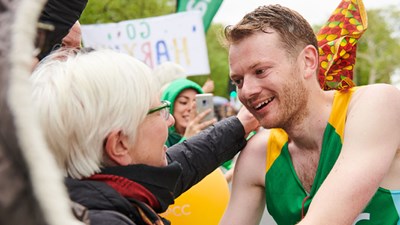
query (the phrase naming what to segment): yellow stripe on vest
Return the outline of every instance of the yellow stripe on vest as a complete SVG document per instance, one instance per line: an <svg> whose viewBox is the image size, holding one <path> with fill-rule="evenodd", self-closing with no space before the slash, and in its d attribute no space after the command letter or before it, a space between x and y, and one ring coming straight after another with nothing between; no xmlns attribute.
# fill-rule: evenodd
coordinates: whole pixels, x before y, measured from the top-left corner
<svg viewBox="0 0 400 225"><path fill-rule="evenodd" d="M354 87L345 91L335 91L335 95L334 98L330 117L328 122L333 126L340 137L343 143L345 120L346 120L347 110L351 97L358 87ZM284 130L280 129L271 129L268 141L266 152L266 169L265 167L266 174L274 162L280 155L283 147L288 141L288 136Z"/></svg>
<svg viewBox="0 0 400 225"><path fill-rule="evenodd" d="M335 94L332 108L330 117L328 122L333 126L340 137L343 144L344 132L344 128L347 115L347 109L352 95L355 91L358 88L352 88L346 91L335 91Z"/></svg>
<svg viewBox="0 0 400 225"><path fill-rule="evenodd" d="M280 129L272 129L270 132L269 140L268 141L266 153L267 153L266 162L266 172L268 172L268 171L274 162L279 156L281 153L283 146L287 143L288 139L288 136L284 130Z"/></svg>

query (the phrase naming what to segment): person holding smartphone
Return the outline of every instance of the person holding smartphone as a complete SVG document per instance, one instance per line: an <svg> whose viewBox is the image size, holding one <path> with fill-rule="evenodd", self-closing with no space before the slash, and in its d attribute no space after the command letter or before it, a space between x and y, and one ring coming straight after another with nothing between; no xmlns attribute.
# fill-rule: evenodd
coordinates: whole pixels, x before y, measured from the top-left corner
<svg viewBox="0 0 400 225"><path fill-rule="evenodd" d="M193 136L209 126L217 122L216 118L208 119L210 120L203 121L203 118L207 116L212 110L210 109L196 115L195 105L196 101L196 95L204 93L200 85L190 80L184 78L175 80L168 84L162 94L162 100L166 100L171 102L170 113L174 116L175 120L175 124L169 128L169 134L167 139L166 144L169 147L175 144L182 142L188 138Z"/></svg>

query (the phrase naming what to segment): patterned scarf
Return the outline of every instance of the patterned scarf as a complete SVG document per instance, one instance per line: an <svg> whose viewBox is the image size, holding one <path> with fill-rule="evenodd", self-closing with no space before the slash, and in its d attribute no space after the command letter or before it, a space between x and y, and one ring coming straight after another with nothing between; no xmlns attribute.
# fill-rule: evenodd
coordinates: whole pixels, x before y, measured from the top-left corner
<svg viewBox="0 0 400 225"><path fill-rule="evenodd" d="M358 40L366 30L368 25L366 12L362 0L342 0L342 1L332 14L324 26L320 30L317 35L320 59L320 68L318 78L322 89L327 90L346 90L356 85L352 81L353 77L353 73L356 57L356 49Z"/></svg>

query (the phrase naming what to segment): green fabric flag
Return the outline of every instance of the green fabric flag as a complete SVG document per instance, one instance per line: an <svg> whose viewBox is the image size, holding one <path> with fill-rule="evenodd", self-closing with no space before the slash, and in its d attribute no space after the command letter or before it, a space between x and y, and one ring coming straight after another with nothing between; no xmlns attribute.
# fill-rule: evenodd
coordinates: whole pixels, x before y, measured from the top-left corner
<svg viewBox="0 0 400 225"><path fill-rule="evenodd" d="M177 8L176 12L181 12L193 10L199 10L202 12L202 16L204 27L204 29L205 33L208 29L210 25L213 18L217 12L223 0L177 0Z"/></svg>

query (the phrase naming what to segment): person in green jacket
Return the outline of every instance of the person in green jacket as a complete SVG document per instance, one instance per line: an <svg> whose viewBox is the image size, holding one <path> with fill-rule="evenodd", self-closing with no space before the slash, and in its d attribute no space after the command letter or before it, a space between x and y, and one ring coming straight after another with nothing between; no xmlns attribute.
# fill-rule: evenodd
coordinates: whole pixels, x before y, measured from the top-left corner
<svg viewBox="0 0 400 225"><path fill-rule="evenodd" d="M214 119L203 122L199 122L210 112L207 111L203 113L196 115L195 104L195 98L196 94L200 94L204 93L201 86L194 82L184 78L180 78L182 79L177 79L171 82L166 86L164 91L163 91L161 99L171 102L170 113L174 116L175 120L175 124L169 128L169 134L167 139L166 144L169 147L175 144L179 143L196 134L202 130L213 124L218 120Z"/></svg>

